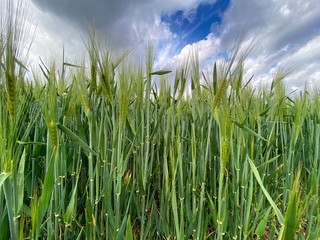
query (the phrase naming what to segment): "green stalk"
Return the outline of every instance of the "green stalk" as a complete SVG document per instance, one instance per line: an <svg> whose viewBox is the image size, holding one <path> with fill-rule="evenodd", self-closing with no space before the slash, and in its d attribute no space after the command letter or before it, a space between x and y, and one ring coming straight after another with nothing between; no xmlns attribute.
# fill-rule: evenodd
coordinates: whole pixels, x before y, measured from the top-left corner
<svg viewBox="0 0 320 240"><path fill-rule="evenodd" d="M146 110L146 126L145 147L145 152L143 166L143 177L142 175L143 183L142 181L143 185L142 206L142 210L141 227L141 231L140 240L144 239L144 234L145 214L145 204L146 198L145 200L146 192L147 175L148 169L149 152L149 148L150 124L150 102L151 82L151 75L148 75L147 87L146 98L146 105L147 103Z"/></svg>
<svg viewBox="0 0 320 240"><path fill-rule="evenodd" d="M223 207L224 203L223 205L222 193L224 184L223 183L224 175L224 171L222 165L223 164L220 164L219 181L218 198L218 216L217 223L218 227L217 232L217 239L223 239L223 226L224 222L223 215L222 211L224 210Z"/></svg>
<svg viewBox="0 0 320 240"><path fill-rule="evenodd" d="M320 180L320 172L319 155L319 146L320 130L320 125L317 123L315 123L315 135L314 152L314 163L313 167L318 173L317 181L319 184Z"/></svg>
<svg viewBox="0 0 320 240"><path fill-rule="evenodd" d="M4 181L3 185L4 193L6 201L7 210L8 214L9 225L10 229L10 235L12 240L18 240L18 236L15 222L14 217L14 208L12 204L13 200L12 191L12 186L10 178L8 178Z"/></svg>
<svg viewBox="0 0 320 240"><path fill-rule="evenodd" d="M192 209L193 217L196 217L196 200L197 202L196 190L197 186L196 185L196 147L195 132L195 128L194 124L191 125L192 129L192 140L191 138L192 144L191 150L192 148L192 161L191 165L192 181Z"/></svg>

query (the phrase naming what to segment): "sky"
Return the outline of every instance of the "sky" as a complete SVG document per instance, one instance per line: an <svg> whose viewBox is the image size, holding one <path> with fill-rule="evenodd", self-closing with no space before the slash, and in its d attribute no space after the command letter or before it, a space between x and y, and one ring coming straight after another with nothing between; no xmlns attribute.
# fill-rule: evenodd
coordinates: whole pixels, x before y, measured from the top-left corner
<svg viewBox="0 0 320 240"><path fill-rule="evenodd" d="M24 0L29 6L28 21L35 33L30 51L30 63L39 62L38 55L45 59L54 56L61 59L63 46L68 61L82 60L84 53L83 38L86 38L87 26L92 24L94 19L96 30L104 36L113 48L118 49L133 48L133 56L141 55L149 38L154 42L156 53L154 69L174 70L181 60L187 56L192 48L197 48L199 55L200 68L204 71L212 70L214 62L221 58L221 54L236 38L245 27L247 31L245 45L255 38L257 42L257 46L246 61L244 79L250 79L252 75L254 87L270 83L277 67L285 65L293 69L293 73L285 81L288 91L296 89L303 89L306 81L310 87L316 86L320 87L320 0L164 0L50 0Z"/></svg>

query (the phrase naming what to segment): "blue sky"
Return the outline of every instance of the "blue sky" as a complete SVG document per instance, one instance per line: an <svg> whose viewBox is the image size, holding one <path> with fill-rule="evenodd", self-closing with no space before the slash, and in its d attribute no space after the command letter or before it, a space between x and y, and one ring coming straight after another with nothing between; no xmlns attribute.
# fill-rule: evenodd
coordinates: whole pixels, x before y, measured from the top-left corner
<svg viewBox="0 0 320 240"><path fill-rule="evenodd" d="M200 3L193 12L186 16L183 10L179 10L172 14L168 15L168 14L161 16L161 21L169 24L169 28L172 33L176 34L179 41L180 46L184 46L187 44L191 44L199 41L203 39L211 32L212 32L218 36L219 32L215 32L217 26L221 25L222 17L224 12L228 8L230 1L228 0L220 0L210 3Z"/></svg>
<svg viewBox="0 0 320 240"><path fill-rule="evenodd" d="M86 35L86 22L91 23L94 18L96 29L107 39L112 42L112 48L118 49L129 48L134 49L133 58L143 54L148 39L153 39L156 49L156 55L154 67L158 70L164 68L172 70L185 58L189 55L192 49L197 49L199 54L200 68L204 71L212 71L213 61L221 61L223 56L222 52L233 43L243 27L247 28L247 36L244 46L254 38L258 39L257 47L247 60L245 67L245 78L249 79L254 74L253 83L258 86L270 83L277 67L284 64L293 67L294 73L285 80L289 90L303 88L306 82L311 86L320 84L320 7L319 0L272 0L268 1L246 0L119 0L25 0L29 7L30 14L28 18L31 29L36 29L33 44L30 50L30 64L38 64L38 56L49 60L53 57L61 60L62 50L64 46L68 60L74 62L81 61L84 55L84 45L81 37Z"/></svg>

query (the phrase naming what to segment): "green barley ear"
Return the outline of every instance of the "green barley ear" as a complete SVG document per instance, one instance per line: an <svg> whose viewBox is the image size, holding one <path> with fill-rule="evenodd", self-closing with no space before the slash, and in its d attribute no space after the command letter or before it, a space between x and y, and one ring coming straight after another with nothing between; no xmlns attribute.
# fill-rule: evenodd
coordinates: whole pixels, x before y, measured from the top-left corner
<svg viewBox="0 0 320 240"><path fill-rule="evenodd" d="M222 143L221 150L222 152L221 157L221 161L222 169L225 170L229 159L229 150L228 143L233 141L232 140L232 136L230 112L230 107L227 100L227 96L226 94L221 98L222 103L220 108L218 108L218 115L219 119L218 124L220 129L221 139L221 145Z"/></svg>
<svg viewBox="0 0 320 240"><path fill-rule="evenodd" d="M117 68L128 56L131 52L131 50L129 49L122 51L121 54L117 54L111 57L113 58L111 58L113 65L114 69L118 69Z"/></svg>
<svg viewBox="0 0 320 240"><path fill-rule="evenodd" d="M49 130L49 132L51 139L52 144L54 149L57 149L57 143L58 139L57 134L57 127L55 122L51 121L49 124L48 128Z"/></svg>
<svg viewBox="0 0 320 240"><path fill-rule="evenodd" d="M198 51L193 45L192 51L192 55L191 53L192 58L191 65L191 80L193 88L196 94L198 99L200 99L201 95L200 82L200 78L199 61Z"/></svg>
<svg viewBox="0 0 320 240"><path fill-rule="evenodd" d="M145 84L144 79L142 65L140 62L139 68L138 66L136 77L135 75L134 85L133 86L136 97L136 106L137 108L142 106L144 93Z"/></svg>
<svg viewBox="0 0 320 240"><path fill-rule="evenodd" d="M77 98L74 90L75 84L75 80L73 77L73 80L69 88L66 99L66 104L64 116L65 116L65 120L66 124L68 124L73 114L75 107Z"/></svg>
<svg viewBox="0 0 320 240"><path fill-rule="evenodd" d="M104 51L101 44L100 39L97 35L95 31L94 23L92 28L87 25L88 36L88 40L83 40L89 54L91 67L90 69L91 73L90 86L90 92L95 93L99 96L103 89L106 94L108 99L111 103L114 94L113 83L114 85L115 70L122 60L126 57L128 53L124 53L123 55L114 58L109 51ZM98 74L100 78L100 85L98 88Z"/></svg>
<svg viewBox="0 0 320 240"><path fill-rule="evenodd" d="M4 11L4 16L1 16L0 23L1 30L0 42L1 40L0 49L1 64L0 67L4 72L4 81L6 85L7 104L10 117L11 120L14 120L17 109L18 99L17 100L18 86L18 78L17 71L22 73L21 68L25 68L22 63L21 59L23 58L22 54L26 43L26 39L30 26L26 20L26 16L28 15L28 6L22 1L7 1L6 6L1 6ZM3 5L5 5L3 0Z"/></svg>
<svg viewBox="0 0 320 240"><path fill-rule="evenodd" d="M71 101L66 109L65 116L65 123L67 124L69 123L74 111L75 107L75 106Z"/></svg>
<svg viewBox="0 0 320 240"><path fill-rule="evenodd" d="M296 96L295 98L294 119L294 142L294 146L296 142L300 131L303 125L303 123L307 114L307 110L306 101L307 103L306 95L307 95L305 91L304 94L300 93L300 96Z"/></svg>
<svg viewBox="0 0 320 240"><path fill-rule="evenodd" d="M12 27L13 26L8 26L5 48L5 76L7 95L7 101L9 113L11 120L13 120L16 110L16 86L15 65L16 52L15 45L14 33Z"/></svg>
<svg viewBox="0 0 320 240"><path fill-rule="evenodd" d="M176 72L174 86L174 95L172 96L175 96L179 86L179 82L180 84L180 91L178 95L178 99L182 99L180 98L183 96L185 89L189 71L189 63L190 55L188 55L188 57L183 60L178 68Z"/></svg>
<svg viewBox="0 0 320 240"><path fill-rule="evenodd" d="M283 80L287 77L292 74L292 68L282 64L283 65L278 66L274 74L273 75L273 80L271 84L271 88L270 91L271 93L274 89L276 91L274 92L280 91L280 89L284 88L284 85Z"/></svg>
<svg viewBox="0 0 320 240"><path fill-rule="evenodd" d="M178 88L179 82L180 84L181 79L179 75L180 75L177 70L176 72L174 84L174 89L173 96L175 96Z"/></svg>
<svg viewBox="0 0 320 240"><path fill-rule="evenodd" d="M7 104L8 102L8 108L11 120L13 120L15 115L16 109L16 78L14 74L14 67L9 67L6 73L6 79L7 95L8 99ZM13 64L12 64L13 66L15 65Z"/></svg>
<svg viewBox="0 0 320 240"><path fill-rule="evenodd" d="M286 93L285 86L283 80L292 73L292 68L289 67L284 65L280 65L276 70L273 76L273 80L271 86L270 93L271 95L275 95L273 99L277 104L278 107L273 109L272 114L273 115L278 115L279 119L283 120L285 114L287 113L285 112L287 108L285 101L285 97ZM273 112L276 111L278 112Z"/></svg>
<svg viewBox="0 0 320 240"><path fill-rule="evenodd" d="M215 96L217 91L218 76L217 65L215 61L214 65L213 76L213 80L212 78L213 82L213 92Z"/></svg>
<svg viewBox="0 0 320 240"><path fill-rule="evenodd" d="M122 61L128 56L129 52L130 51L125 51L121 54L113 56L110 51L105 51L102 56L102 59L98 61L100 68L100 77L102 84L102 86L106 94L109 101L112 102L113 97L115 93L115 73L117 68Z"/></svg>
<svg viewBox="0 0 320 240"><path fill-rule="evenodd" d="M213 77L214 79L213 84L214 92L216 92L213 102L212 107L213 113L217 107L219 107L222 98L227 94L227 90L230 84L235 86L234 80L236 81L237 85L241 84L242 75L237 78L234 77L240 72L242 72L243 66L245 61L248 56L254 49L257 43L256 39L254 37L251 41L248 46L244 51L241 51L241 48L244 42L246 35L246 30L243 30L240 34L235 44L232 49L231 55L226 54L230 60L227 62L223 62L219 67L219 72L215 63L213 73ZM219 88L217 90L217 82L220 82ZM241 83L237 83L238 80Z"/></svg>
<svg viewBox="0 0 320 240"><path fill-rule="evenodd" d="M79 95L78 94L79 100L82 104L86 116L88 116L90 108L89 100L88 97L87 80L84 67L83 69L82 67L77 73L75 79L76 77L76 82L78 87L78 91Z"/></svg>
<svg viewBox="0 0 320 240"><path fill-rule="evenodd" d="M146 76L149 77L149 76L152 72L153 63L154 59L154 48L153 44L151 40L149 40L147 44L146 61Z"/></svg>
<svg viewBox="0 0 320 240"><path fill-rule="evenodd" d="M101 47L100 37L96 34L95 28L95 24L94 22L91 28L87 23L87 27L88 37L86 41L82 36L82 38L90 58L90 63L91 67L90 69L91 77L90 86L92 93L96 93L98 85L98 61L100 57L100 53L99 51Z"/></svg>
<svg viewBox="0 0 320 240"><path fill-rule="evenodd" d="M229 156L228 149L228 141L225 139L223 139L222 142L222 148L221 146L222 154L222 159L221 161L222 165L222 169L225 170L227 165Z"/></svg>
<svg viewBox="0 0 320 240"><path fill-rule="evenodd" d="M56 74L56 68L54 62L51 65L50 70L46 67L44 63L42 62L43 66L40 65L43 74L47 81L45 92L43 94L39 94L40 99L40 103L43 114L45 118L46 123L49 135L51 139L51 143L54 149L57 149L58 142L57 131L57 125L56 127L57 119L57 82L55 74Z"/></svg>
<svg viewBox="0 0 320 240"><path fill-rule="evenodd" d="M159 102L163 105L165 105L166 101L165 99L166 97L167 83L165 78L163 77L161 77L160 84L159 100Z"/></svg>
<svg viewBox="0 0 320 240"><path fill-rule="evenodd" d="M315 114L316 118L314 119L316 119L316 123L319 124L320 124L320 96L319 91L316 87L313 91L313 100L312 109L312 113Z"/></svg>
<svg viewBox="0 0 320 240"><path fill-rule="evenodd" d="M97 62L95 57L93 56L91 57L90 55L91 63L91 75L92 87L92 91L94 94L97 88Z"/></svg>
<svg viewBox="0 0 320 240"><path fill-rule="evenodd" d="M119 87L120 95L120 108L121 130L123 130L123 128L126 118L129 105L131 99L132 87L132 80L133 76L131 75L132 76L128 75L134 71L130 67L123 64L120 71L119 75L120 89Z"/></svg>
<svg viewBox="0 0 320 240"><path fill-rule="evenodd" d="M218 90L214 98L214 99L212 107L212 111L214 112L216 108L220 105L221 99L224 97L222 96L228 94L226 93L228 86L228 82L227 78L224 78L221 83L221 85L220 85Z"/></svg>
<svg viewBox="0 0 320 240"><path fill-rule="evenodd" d="M47 108L48 110L47 121L47 125L51 139L52 143L54 149L56 149L58 144L57 129L56 122L57 124L57 91L56 80L55 71L56 73L55 65L53 64L50 70L49 76L49 80L47 90L47 94L48 104Z"/></svg>
<svg viewBox="0 0 320 240"><path fill-rule="evenodd" d="M97 44L95 38L95 30L94 25L91 34L89 32L90 36L90 40L88 44L86 45L89 53L91 64L91 82L92 92L95 93L97 86L97 57L96 52Z"/></svg>
<svg viewBox="0 0 320 240"><path fill-rule="evenodd" d="M110 102L112 102L113 96L111 89L111 82L113 81L114 77L114 69L112 65L110 66L107 65L109 64L105 64L103 71L101 71L101 80L104 91L105 90L107 97Z"/></svg>

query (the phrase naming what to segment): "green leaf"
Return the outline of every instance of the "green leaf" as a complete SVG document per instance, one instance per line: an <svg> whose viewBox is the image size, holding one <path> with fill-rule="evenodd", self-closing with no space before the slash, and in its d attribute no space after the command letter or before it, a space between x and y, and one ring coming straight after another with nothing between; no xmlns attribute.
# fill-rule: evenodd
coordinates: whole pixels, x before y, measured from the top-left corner
<svg viewBox="0 0 320 240"><path fill-rule="evenodd" d="M309 237L308 239L311 240L318 240L320 236L320 226L318 227L313 231L312 232Z"/></svg>
<svg viewBox="0 0 320 240"><path fill-rule="evenodd" d="M265 188L263 184L260 176L257 169L251 159L248 156L248 161L251 168L257 181L261 188L264 194L269 202L273 208L277 216L279 223L283 224L284 222L284 218L282 214L275 203L272 199L271 197Z"/></svg>
<svg viewBox="0 0 320 240"><path fill-rule="evenodd" d="M278 103L272 103L274 104L270 104L272 105L267 107L258 115L261 117L265 116L270 110L270 109L274 108L274 106Z"/></svg>
<svg viewBox="0 0 320 240"><path fill-rule="evenodd" d="M176 75L174 85L174 97L177 91L180 80L180 77L177 76L177 72Z"/></svg>
<svg viewBox="0 0 320 240"><path fill-rule="evenodd" d="M179 232L178 215L177 204L176 199L175 182L176 181L172 181L172 199L171 197L172 208L174 220L174 224L176 231L177 236L179 236Z"/></svg>
<svg viewBox="0 0 320 240"><path fill-rule="evenodd" d="M126 226L127 216L128 216L129 208L131 204L131 200L134 192L135 182L135 180L132 185L131 191L128 202L124 216L120 228L118 232L117 237L116 239L118 240L123 239L124 235L124 231Z"/></svg>
<svg viewBox="0 0 320 240"><path fill-rule="evenodd" d="M269 239L274 239L275 234L276 232L276 228L274 224L271 225L273 226L269 228L271 228L269 232Z"/></svg>
<svg viewBox="0 0 320 240"><path fill-rule="evenodd" d="M217 228L217 211L215 206L212 200L210 195L208 194L210 193L207 193L208 207L209 205L210 212L212 216L213 220L212 222L213 222L215 227Z"/></svg>
<svg viewBox="0 0 320 240"><path fill-rule="evenodd" d="M213 90L215 95L216 95L217 89L217 84L218 80L217 75L217 70L216 61L214 65L213 78Z"/></svg>
<svg viewBox="0 0 320 240"><path fill-rule="evenodd" d="M285 219L283 227L284 228L284 232L283 239L287 240L288 239L295 239L296 230L297 214L298 208L297 206L298 202L297 198L297 194L299 190L299 183L301 171L301 166L300 166L295 177L295 180L291 190L290 191L290 196L289 201L286 212Z"/></svg>
<svg viewBox="0 0 320 240"><path fill-rule="evenodd" d="M85 214L86 224L88 225L92 223L93 221L93 217L92 219L93 214L92 205L90 198L87 198L86 203Z"/></svg>
<svg viewBox="0 0 320 240"><path fill-rule="evenodd" d="M136 134L136 132L134 126L130 120L130 118L131 117L127 116L126 121L126 126L132 136L135 136Z"/></svg>
<svg viewBox="0 0 320 240"><path fill-rule="evenodd" d="M19 166L17 175L16 176L16 214L17 216L20 215L21 211L22 211L24 194L24 176L25 162L26 158L25 149L22 154Z"/></svg>
<svg viewBox="0 0 320 240"><path fill-rule="evenodd" d="M279 167L278 167L271 173L265 178L265 183L267 184L271 183L269 182L275 179L274 178L278 172L282 169L283 165L282 163Z"/></svg>
<svg viewBox="0 0 320 240"><path fill-rule="evenodd" d="M58 155L54 150L50 159L48 168L46 173L42 191L40 199L38 217L38 222L37 226L38 226L37 232L39 235L39 232L42 220L43 219L48 207L49 203L51 197L54 184L54 169L55 171L54 165L55 159Z"/></svg>
<svg viewBox="0 0 320 240"><path fill-rule="evenodd" d="M1 185L3 184L3 189L6 202L6 206L8 214L8 219L10 231L10 235L12 240L14 240L18 239L17 236L17 234L14 217L13 194L13 190L12 192L13 187L10 178L4 177L6 178L4 182Z"/></svg>
<svg viewBox="0 0 320 240"><path fill-rule="evenodd" d="M89 153L91 153L96 156L98 156L98 154L94 151L79 137L71 131L71 130L64 126L60 124L57 124L58 128L63 132L72 140L73 140L79 144L83 149Z"/></svg>
<svg viewBox="0 0 320 240"><path fill-rule="evenodd" d="M267 224L270 212L272 208L270 206L266 213L264 217L260 223L258 225L255 232L256 235L261 236L264 234Z"/></svg>
<svg viewBox="0 0 320 240"><path fill-rule="evenodd" d="M248 232L250 220L250 215L252 203L253 193L253 175L251 171L250 176L249 187L248 191L248 195L246 208L245 217L244 234L247 235L248 235Z"/></svg>
<svg viewBox="0 0 320 240"><path fill-rule="evenodd" d="M2 185L6 179L9 175L10 174L5 173L1 173L0 176L0 189Z"/></svg>
<svg viewBox="0 0 320 240"><path fill-rule="evenodd" d="M78 68L85 68L85 67L78 65L73 64L65 62L64 61L63 65L66 66Z"/></svg>
<svg viewBox="0 0 320 240"><path fill-rule="evenodd" d="M80 231L76 240L80 240L81 239L81 235L84 228L83 226Z"/></svg>
<svg viewBox="0 0 320 240"><path fill-rule="evenodd" d="M71 198L66 210L65 215L64 221L68 224L70 224L71 223L72 215L74 211L75 201L76 191L77 193L78 179L79 179L77 176L77 180L73 190Z"/></svg>
<svg viewBox="0 0 320 240"><path fill-rule="evenodd" d="M243 124L240 123L234 120L234 123L241 128L251 134L267 142L267 140L259 134L254 131L248 127L243 125Z"/></svg>
<svg viewBox="0 0 320 240"><path fill-rule="evenodd" d="M162 107L160 111L158 117L159 115L159 119L156 124L156 125L153 130L150 138L151 140L152 141L153 141L155 136L156 136L156 134L158 131L160 125L162 121L159 120L162 119L165 111L167 109L164 107Z"/></svg>
<svg viewBox="0 0 320 240"><path fill-rule="evenodd" d="M15 60L15 61L19 66L27 71L29 71L25 66L25 65L20 62L16 57Z"/></svg>
<svg viewBox="0 0 320 240"><path fill-rule="evenodd" d="M126 233L126 240L133 240L133 236L131 222L130 215L129 215L127 220Z"/></svg>
<svg viewBox="0 0 320 240"><path fill-rule="evenodd" d="M25 204L23 204L23 213L30 217L31 217L31 211L30 207Z"/></svg>
<svg viewBox="0 0 320 240"><path fill-rule="evenodd" d="M297 205L297 198L295 192L292 197L290 195L290 198L286 213L285 220L285 226L284 224L285 231L284 238L282 238L286 240L289 239L295 239L296 228L295 225L296 221Z"/></svg>
<svg viewBox="0 0 320 240"><path fill-rule="evenodd" d="M23 145L46 145L46 143L42 142L29 142L17 141L18 144Z"/></svg>
<svg viewBox="0 0 320 240"><path fill-rule="evenodd" d="M265 166L271 163L277 159L282 155L280 154L267 161L260 165L258 168Z"/></svg>
<svg viewBox="0 0 320 240"><path fill-rule="evenodd" d="M150 73L150 75L164 75L169 73L173 71L169 71L161 70L159 71L158 71Z"/></svg>

